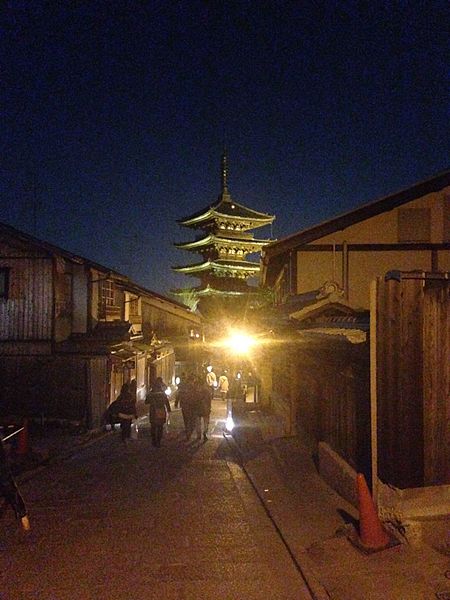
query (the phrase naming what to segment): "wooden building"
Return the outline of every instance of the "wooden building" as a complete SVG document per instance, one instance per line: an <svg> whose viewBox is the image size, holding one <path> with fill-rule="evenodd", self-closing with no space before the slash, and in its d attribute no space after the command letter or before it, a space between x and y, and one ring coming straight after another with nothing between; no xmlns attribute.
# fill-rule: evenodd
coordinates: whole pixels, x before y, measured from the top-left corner
<svg viewBox="0 0 450 600"><path fill-rule="evenodd" d="M189 343L192 331L201 331L200 319L184 306L135 284L122 274L28 235L4 224L0 224L0 404L3 413L71 420L89 427L97 427L108 404L116 398L124 382L136 378L138 398L142 399L153 378L161 374L171 384L174 377L175 355L174 344Z"/></svg>
<svg viewBox="0 0 450 600"><path fill-rule="evenodd" d="M261 276L263 284L272 290L275 298L274 338L290 339L289 345L277 344L267 346L260 361L262 402L269 404L284 417L287 432L299 427L305 430L315 445L325 441L334 452L354 468L371 475L374 407L371 398L371 373L374 351L370 348L369 315L372 282L393 270L404 273L418 270L439 277L450 270L450 171L271 244L263 248ZM378 456L386 482L397 486L414 483L412 474L400 476L400 453L397 466L388 467L394 432L406 425L410 399L405 397L399 406L396 378L386 378L380 389L381 443ZM427 412L426 421L446 422L449 398L431 398L422 404L415 396L415 410ZM402 357L393 348L389 355L390 372L403 373L402 378L412 376L408 383L402 380L407 389L421 395L424 388L417 387L412 362L406 371L401 368ZM417 340L416 355L430 356L424 349L443 343L431 327L423 332L429 337ZM402 336L394 340L383 334L375 351L380 356L386 352L385 343L398 349L403 335L413 335L414 327L406 334L407 321L403 320ZM274 379L277 364L289 371L289 391L280 391L279 376ZM424 428L417 426L414 435L419 434L418 447L435 448ZM403 319L396 312L402 308L396 299L389 315L382 314L383 319ZM431 480L424 467L414 481L423 485ZM428 467L434 473L438 469L435 481L443 482L442 468ZM419 463L430 464L421 451ZM433 431L441 426L435 424L427 429ZM388 321L384 321L385 333L389 330Z"/></svg>
<svg viewBox="0 0 450 600"><path fill-rule="evenodd" d="M227 160L224 154L222 161L221 191L218 201L179 221L182 226L201 231L196 240L174 244L178 248L200 254L202 258L201 262L185 266L173 267L174 271L199 278L201 283L198 287L179 290L174 292L182 297L188 295L197 303L202 314L217 317L222 313L237 313L257 297L257 289L253 286L248 285L248 280L259 275L260 266L258 261L248 259L249 254L258 256L263 247L270 242L270 239L255 239L251 230L271 224L276 217L259 212L235 202L229 193L227 179Z"/></svg>

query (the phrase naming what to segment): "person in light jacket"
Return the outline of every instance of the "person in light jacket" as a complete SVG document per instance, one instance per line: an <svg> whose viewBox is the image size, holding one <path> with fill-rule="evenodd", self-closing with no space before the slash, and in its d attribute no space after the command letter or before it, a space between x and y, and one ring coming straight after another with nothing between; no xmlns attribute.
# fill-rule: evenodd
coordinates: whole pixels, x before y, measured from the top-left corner
<svg viewBox="0 0 450 600"><path fill-rule="evenodd" d="M164 427L167 418L167 414L171 412L171 409L169 401L165 392L167 388L160 376L155 381L155 382L147 396L144 403L149 404L149 419L151 427L151 431L152 445L156 447L160 447L163 435Z"/></svg>
<svg viewBox="0 0 450 600"><path fill-rule="evenodd" d="M229 381L225 371L224 371L219 378L218 384L218 388L220 393L221 398L225 401L227 397L229 388Z"/></svg>
<svg viewBox="0 0 450 600"><path fill-rule="evenodd" d="M28 532L30 529L30 523L26 507L23 499L18 489L11 472L8 462L2 439L0 437L0 493L3 497L6 503L12 507L15 513L17 519L20 519L21 525L24 531Z"/></svg>

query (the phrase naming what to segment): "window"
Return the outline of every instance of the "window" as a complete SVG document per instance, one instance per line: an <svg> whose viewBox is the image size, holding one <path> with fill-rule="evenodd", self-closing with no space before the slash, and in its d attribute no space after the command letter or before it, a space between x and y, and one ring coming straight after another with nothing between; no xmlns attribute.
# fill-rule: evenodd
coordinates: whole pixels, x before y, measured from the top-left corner
<svg viewBox="0 0 450 600"><path fill-rule="evenodd" d="M4 268L0 267L0 299L4 299L7 300L9 295L9 268Z"/></svg>
<svg viewBox="0 0 450 600"><path fill-rule="evenodd" d="M398 214L398 242L429 242L431 235L431 218L430 209L426 208L414 208L410 209L399 209Z"/></svg>
<svg viewBox="0 0 450 600"><path fill-rule="evenodd" d="M106 280L102 282L101 295L101 302L104 307L110 306L114 306L114 286L112 281Z"/></svg>
<svg viewBox="0 0 450 600"><path fill-rule="evenodd" d="M130 300L129 305L129 312L130 316L139 316L139 301L136 297L135 299Z"/></svg>

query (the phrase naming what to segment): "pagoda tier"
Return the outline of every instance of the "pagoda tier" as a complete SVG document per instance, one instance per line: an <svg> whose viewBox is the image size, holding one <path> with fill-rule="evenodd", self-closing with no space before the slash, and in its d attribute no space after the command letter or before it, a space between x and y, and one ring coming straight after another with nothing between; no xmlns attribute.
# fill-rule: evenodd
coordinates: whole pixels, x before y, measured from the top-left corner
<svg viewBox="0 0 450 600"><path fill-rule="evenodd" d="M222 156L222 190L216 203L178 221L184 227L201 230L202 234L192 241L180 242L174 245L181 249L199 253L202 257L201 262L184 266L171 267L174 271L199 278L201 282L199 287L173 291L178 295L192 294L200 303L202 312L207 299L215 296L219 298L248 297L255 294L257 290L246 284L248 279L257 276L260 270L259 262L246 261L247 255L259 254L262 248L273 240L269 239L255 239L250 230L269 225L273 222L275 216L257 211L235 202L228 191L226 156ZM216 310L218 304L214 304Z"/></svg>
<svg viewBox="0 0 450 600"><path fill-rule="evenodd" d="M178 221L180 225L193 228L200 228L206 231L230 231L241 232L258 228L272 223L275 217L267 214L255 211L233 201L228 193L223 192L220 196L217 204L208 207L190 216Z"/></svg>
<svg viewBox="0 0 450 600"><path fill-rule="evenodd" d="M257 275L260 271L260 267L259 263L254 263L249 261L231 260L220 260L212 261L208 260L201 263L190 265L171 268L175 271L189 275L197 276L203 273L208 272L217 277L236 277L240 279L245 279L249 277Z"/></svg>
<svg viewBox="0 0 450 600"><path fill-rule="evenodd" d="M207 252L210 256L216 253L219 257L228 256L242 256L259 252L266 244L270 243L271 239L254 239L250 234L242 234L243 237L233 237L219 234L215 235L211 233L193 241L174 244L177 248L197 252Z"/></svg>
<svg viewBox="0 0 450 600"><path fill-rule="evenodd" d="M193 290L199 298L214 297L224 297L222 298L230 297L241 298L239 297L247 296L252 294L257 295L257 289L247 286L239 290L220 289L209 284L204 287L192 288L192 292ZM186 290L176 290L175 292L182 294Z"/></svg>

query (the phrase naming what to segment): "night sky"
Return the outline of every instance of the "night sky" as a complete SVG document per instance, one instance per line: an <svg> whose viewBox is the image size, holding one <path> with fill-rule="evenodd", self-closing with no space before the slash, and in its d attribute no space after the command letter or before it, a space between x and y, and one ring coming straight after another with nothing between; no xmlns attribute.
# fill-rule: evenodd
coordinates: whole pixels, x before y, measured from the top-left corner
<svg viewBox="0 0 450 600"><path fill-rule="evenodd" d="M173 242L194 238L193 231L176 225L176 220L214 202L220 191L220 158L225 140L229 157L229 186L233 199L261 211L277 215L272 236L280 238L448 169L450 152L449 109L450 6L447 1L351 2L344 1L309 2L87 1L2 1L0 11L1 124L0 137L0 220L31 234L120 271L153 290L167 294L171 288L196 284L198 280L170 272L170 266L197 261L199 256L173 248ZM255 231L258 237L270 237L270 229Z"/></svg>

